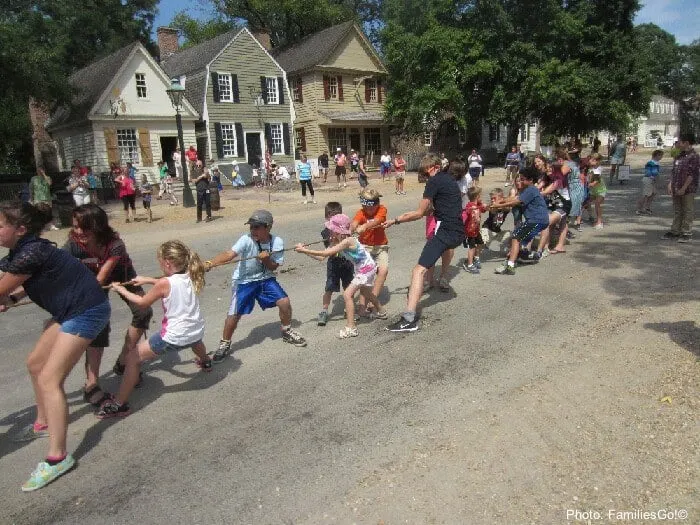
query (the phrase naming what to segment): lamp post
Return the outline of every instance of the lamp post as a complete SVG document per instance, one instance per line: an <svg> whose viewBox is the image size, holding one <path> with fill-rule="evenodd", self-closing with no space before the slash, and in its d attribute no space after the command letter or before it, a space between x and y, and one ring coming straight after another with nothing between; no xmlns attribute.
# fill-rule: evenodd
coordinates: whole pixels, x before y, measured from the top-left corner
<svg viewBox="0 0 700 525"><path fill-rule="evenodd" d="M181 155L180 160L182 165L183 181L183 207L189 208L195 206L194 199L189 184L189 177L187 168L182 124L181 111L185 89L180 83L179 78L172 78L170 89L166 90L176 111L176 122L178 137L178 142L180 147Z"/></svg>

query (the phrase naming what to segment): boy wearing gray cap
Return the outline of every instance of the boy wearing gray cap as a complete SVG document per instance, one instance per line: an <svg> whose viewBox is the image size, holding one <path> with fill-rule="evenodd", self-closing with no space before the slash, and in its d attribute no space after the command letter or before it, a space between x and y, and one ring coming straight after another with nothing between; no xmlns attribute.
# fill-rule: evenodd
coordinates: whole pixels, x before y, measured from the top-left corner
<svg viewBox="0 0 700 525"><path fill-rule="evenodd" d="M241 317L252 312L256 301L263 310L277 306L279 310L283 341L299 347L307 346L306 340L296 331L291 328L292 310L289 298L276 279L274 272L283 262L283 241L280 237L270 234L274 218L268 210L256 210L245 223L250 226L250 233L240 237L230 250L224 251L205 263L207 271L215 267L232 262L236 258L240 259L233 273L232 282L232 298L223 330L222 338L213 357L214 363L221 362L230 352L231 339Z"/></svg>

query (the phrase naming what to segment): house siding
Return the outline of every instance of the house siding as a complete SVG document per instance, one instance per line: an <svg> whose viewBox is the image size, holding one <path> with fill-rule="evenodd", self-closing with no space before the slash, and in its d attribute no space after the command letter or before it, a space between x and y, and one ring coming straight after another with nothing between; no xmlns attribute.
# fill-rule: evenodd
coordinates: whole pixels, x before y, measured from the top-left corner
<svg viewBox="0 0 700 525"><path fill-rule="evenodd" d="M283 104L273 104L255 105L255 100L260 92L260 76L284 77L283 73L273 60L268 56L253 37L248 32L243 32L210 65L210 72L224 72L237 75L240 102L214 102L212 82L208 83L206 98L208 121L208 130L211 140L212 157L222 160L219 156L216 141L215 123L241 123L243 130L243 137L248 132L264 132L265 124L279 123L289 125L290 155L275 154L274 159L278 164L292 165L294 157L294 138L292 132L290 105L290 93L284 81L279 85L280 91L284 91ZM245 144L236 144L238 155Z"/></svg>
<svg viewBox="0 0 700 525"><path fill-rule="evenodd" d="M371 58L370 53L362 42L359 36L354 32L352 32L329 59L324 65L333 68L347 69L370 72L380 73L384 70Z"/></svg>
<svg viewBox="0 0 700 525"><path fill-rule="evenodd" d="M99 171L99 155L96 154L95 143L91 126L76 128L71 128L64 131L52 133L52 135L59 145L59 150L64 157L58 160L62 170L69 170L74 160L80 159L82 164L88 166L92 166L95 171Z"/></svg>

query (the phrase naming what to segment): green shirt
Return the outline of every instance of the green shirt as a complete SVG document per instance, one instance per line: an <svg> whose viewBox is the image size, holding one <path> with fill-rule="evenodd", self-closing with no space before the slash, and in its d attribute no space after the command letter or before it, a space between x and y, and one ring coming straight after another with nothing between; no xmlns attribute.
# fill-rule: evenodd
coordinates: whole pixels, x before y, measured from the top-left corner
<svg viewBox="0 0 700 525"><path fill-rule="evenodd" d="M30 181L30 189L33 202L38 203L44 202L51 203L51 199L50 182L40 175L35 175Z"/></svg>
<svg viewBox="0 0 700 525"><path fill-rule="evenodd" d="M164 164L160 169L160 178L161 180L165 179L168 175L168 166Z"/></svg>

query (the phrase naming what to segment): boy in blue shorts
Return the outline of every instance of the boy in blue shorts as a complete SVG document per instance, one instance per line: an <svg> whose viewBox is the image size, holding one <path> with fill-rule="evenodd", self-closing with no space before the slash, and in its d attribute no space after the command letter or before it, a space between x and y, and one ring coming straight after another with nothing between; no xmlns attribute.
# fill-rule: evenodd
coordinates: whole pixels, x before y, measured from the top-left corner
<svg viewBox="0 0 700 525"><path fill-rule="evenodd" d="M521 246L526 246L541 232L549 226L549 213L545 202L535 184L539 175L537 169L532 166L525 169L520 175L523 187L517 196L508 198L490 205L490 211L522 205L523 209L524 222L512 232L510 253L507 262L494 271L498 274L515 275L515 263L520 253Z"/></svg>
<svg viewBox="0 0 700 525"><path fill-rule="evenodd" d="M318 326L326 326L329 316L328 311L332 297L333 292L340 292L341 282L344 291L354 278L354 265L347 259L338 255L331 256L326 259L327 270L326 275L326 282L324 292L322 299L322 309L318 316ZM325 210L325 217L327 222L333 216L343 213L341 204L335 201L326 203ZM330 246L331 231L327 228L324 228L321 233L326 249Z"/></svg>
<svg viewBox="0 0 700 525"><path fill-rule="evenodd" d="M250 225L250 233L240 237L230 250L221 253L205 263L207 271L215 267L232 262L236 258L240 259L233 273L232 281L233 295L224 326L222 338L212 359L216 363L220 362L230 353L231 339L241 317L252 312L256 301L263 310L277 306L279 311L283 341L299 347L307 346L306 340L296 331L291 328L292 311L290 299L277 281L274 272L283 262L283 241L280 237L272 235L273 216L268 210L258 210L253 213L245 224Z"/></svg>

